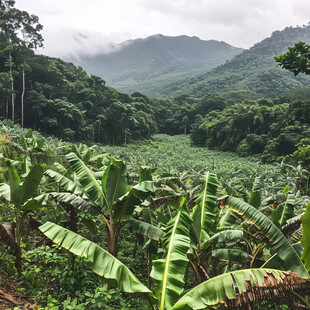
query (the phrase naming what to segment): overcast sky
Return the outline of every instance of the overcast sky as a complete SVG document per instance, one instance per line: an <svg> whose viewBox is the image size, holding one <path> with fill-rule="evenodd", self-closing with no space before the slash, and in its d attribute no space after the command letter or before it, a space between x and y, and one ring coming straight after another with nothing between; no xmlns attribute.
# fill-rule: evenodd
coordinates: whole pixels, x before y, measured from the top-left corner
<svg viewBox="0 0 310 310"><path fill-rule="evenodd" d="M254 44L271 35L273 31L283 29L287 26L293 26L307 24L310 20L310 0L305 0L16 0L16 7L32 14L38 15L41 23L44 27L43 33L45 48L42 53L57 57L65 57L70 54L109 52L111 48L111 42L119 43L129 39L142 38L159 33L172 36L181 35L197 36L205 40L213 39L226 42L237 47L249 48Z"/></svg>

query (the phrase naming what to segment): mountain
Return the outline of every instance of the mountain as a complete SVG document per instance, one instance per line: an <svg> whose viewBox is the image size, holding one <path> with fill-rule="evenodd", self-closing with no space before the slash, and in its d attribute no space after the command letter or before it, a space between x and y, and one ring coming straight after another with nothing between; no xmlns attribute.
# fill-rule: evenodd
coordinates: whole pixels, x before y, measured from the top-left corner
<svg viewBox="0 0 310 310"><path fill-rule="evenodd" d="M267 38L256 44L248 50L245 50L233 59L209 72L200 75L192 79L185 78L181 81L175 81L162 87L162 95L173 96L186 92L191 95L197 97L201 97L208 93L222 93L227 91L240 90L248 90L257 93L259 96L273 98L277 97L286 91L295 88L310 87L310 76L306 76L301 74L296 77L291 73L277 66L273 56L281 54L287 51L288 46L292 46L299 41L304 41L309 44L310 42L310 25L299 27L288 27L281 31L276 31L272 33L271 37Z"/></svg>
<svg viewBox="0 0 310 310"><path fill-rule="evenodd" d="M70 61L81 66L89 73L101 76L109 85L121 91L131 93L138 91L150 96L161 96L162 88L166 85L181 79L189 79L206 72L224 63L243 51L243 49L234 47L224 42L212 40L206 41L202 40L197 37L189 37L184 35L175 37L164 36L159 34L143 39L139 39L127 41L114 48L114 51L108 54L100 54L95 56L81 55L78 57L71 57Z"/></svg>

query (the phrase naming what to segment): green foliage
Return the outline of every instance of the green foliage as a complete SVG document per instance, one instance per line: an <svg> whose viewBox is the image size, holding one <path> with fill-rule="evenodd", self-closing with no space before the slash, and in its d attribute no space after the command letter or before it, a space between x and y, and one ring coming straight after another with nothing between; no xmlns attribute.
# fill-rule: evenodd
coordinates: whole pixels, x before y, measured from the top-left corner
<svg viewBox="0 0 310 310"><path fill-rule="evenodd" d="M230 208L234 212L240 215L248 222L252 224L260 230L264 234L265 238L269 241L271 248L277 255L283 264L282 268L296 272L302 277L308 279L309 275L305 268L305 267L296 252L288 241L278 228L262 213L250 205L243 201L239 199L232 197L226 197L221 202L222 205Z"/></svg>
<svg viewBox="0 0 310 310"><path fill-rule="evenodd" d="M290 46L299 40L304 40L309 37L310 25L305 25L301 27L287 27L281 31L274 31L271 36L257 43L249 49L244 51L226 63L216 68L210 72L206 72L191 79L186 78L182 81L175 81L163 87L161 94L172 96L186 92L190 95L194 95L197 97L201 97L208 93L216 93L220 94L229 91L247 90L258 94L258 97L271 98L275 98L290 89L297 88L308 87L309 78L301 76L297 78L288 75L279 68L274 68L274 55L281 54Z"/></svg>
<svg viewBox="0 0 310 310"><path fill-rule="evenodd" d="M114 289L108 289L107 284L102 283L101 279L96 274L92 272L91 268L85 260L77 257L75 258L65 253L61 253L56 249L45 246L28 251L23 256L26 269L23 273L22 284L28 287L27 292L29 295L36 296L34 301L38 304L45 305L44 310L52 309L56 310L65 309L97 309L104 306L109 305L107 309L112 309L124 307L125 303L121 299L120 292Z"/></svg>
<svg viewBox="0 0 310 310"><path fill-rule="evenodd" d="M287 165L261 165L255 158L240 158L233 154L211 151L205 148L190 147L189 136L172 137L160 135L149 145L141 143L125 147L79 146L59 145L52 150L62 161L46 171L39 193L47 193L28 200L24 206L26 211L34 210L30 216L54 221L69 228L75 218L77 234L55 224L46 223L43 227L52 226L45 232L63 247L88 258L92 266L82 259L73 257L67 252L42 248L31 250L32 244L40 239L34 230L29 237L23 239L22 245L26 250L24 257L25 265L21 286L27 287L29 294L36 296L35 302L43 307L57 308L96 309L101 303L109 302L109 307L117 309L148 309L146 302L139 299L135 302L117 290L108 290L103 281L110 273L116 277L121 274L112 266L124 267L130 275L134 271L144 283L148 282L148 288L141 284L147 292L154 290L157 301L151 297L148 301L164 309L171 309L185 287L186 292L205 280L206 275L215 279L217 275L249 266L260 266L268 260L274 266L302 270L299 262L289 249L292 245L278 233L273 234L275 225L303 212L303 207L309 199L300 195L299 189L304 190L305 173L300 169ZM225 214L215 205L216 197L226 193L237 195L256 206L251 210L248 204L242 203L239 212L249 219L248 213L258 220L255 225L245 224L237 217L225 224L230 229L218 232ZM103 249L110 246L107 227L112 227L121 219L132 215L134 219L126 220L127 225L122 229L118 239L118 261ZM150 191L147 185L155 183L157 196L152 203L145 202L137 207L144 198L144 191ZM0 259L3 268L14 271L14 267L9 261L9 256L6 252ZM292 261L285 256L276 241L269 241L272 235L284 245ZM11 160L12 165L31 170L31 164ZM10 210L7 206L0 216L2 221L8 221ZM34 132L27 132L24 139L41 138ZM103 266L108 266L103 278L97 277L92 268L101 274ZM107 282L115 286L124 280L107 279ZM282 259L280 264L272 255L275 250ZM95 205L98 211L91 216L87 212ZM156 202L170 198L166 204L156 206ZM198 238L193 233L195 228L201 238L201 251ZM127 159L126 168L123 161L117 160L117 155ZM265 219L268 215L274 222L273 226ZM48 144L39 142L43 152ZM11 172L11 180L18 180L15 174ZM294 202L286 197L294 193ZM166 294L158 294L163 286ZM139 197L139 202L128 197ZM22 139L16 139L17 143L24 143ZM185 194L184 198L177 198L181 194ZM162 192L169 196L161 197ZM217 180L213 173L219 174ZM97 217L99 209L102 216ZM144 242L148 237L152 241ZM102 154L113 153L115 156ZM41 203L44 208L37 208ZM235 205L231 209L240 208ZM135 185L139 178L140 183ZM266 215L259 213L258 209Z"/></svg>
<svg viewBox="0 0 310 310"><path fill-rule="evenodd" d="M297 150L292 154L287 157L287 161L292 163L297 166L298 165L302 164L304 168L310 171L310 139L308 138L304 138L299 142L297 146Z"/></svg>
<svg viewBox="0 0 310 310"><path fill-rule="evenodd" d="M206 114L204 118L198 116L191 132L191 142L196 145L207 146L212 149L217 149L223 151L234 151L242 156L246 156L256 154L263 154L263 161L275 161L281 156L288 155L296 150L296 146L302 138L309 136L309 126L300 126L300 120L292 120L293 114L290 112L292 105L285 104L281 104L270 106L260 105L266 103L261 100L249 104L245 102L236 104L226 108L222 112L214 111ZM299 106L299 110L306 114L307 110Z"/></svg>
<svg viewBox="0 0 310 310"><path fill-rule="evenodd" d="M133 274L129 269L118 260L106 251L94 243L86 239L79 235L50 222L48 222L39 228L47 237L53 240L56 244L60 245L74 254L85 258L92 263L92 270L104 278L106 282L118 288L122 291L131 293L133 292L148 293L149 291Z"/></svg>
<svg viewBox="0 0 310 310"><path fill-rule="evenodd" d="M306 74L310 74L309 64L310 46L305 43L305 42L300 41L297 43L292 47L288 47L289 51L286 53L278 56L274 56L274 58L279 64L284 69L286 69L294 73L295 76L299 74L301 72Z"/></svg>

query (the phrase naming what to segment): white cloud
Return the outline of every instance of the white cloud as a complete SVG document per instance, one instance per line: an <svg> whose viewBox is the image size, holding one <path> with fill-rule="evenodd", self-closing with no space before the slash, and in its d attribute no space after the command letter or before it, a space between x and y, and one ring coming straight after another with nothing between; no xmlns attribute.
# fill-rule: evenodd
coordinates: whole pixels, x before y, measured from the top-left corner
<svg viewBox="0 0 310 310"><path fill-rule="evenodd" d="M80 49L94 53L101 49L107 52L111 50L110 41L118 43L127 40L159 33L166 35L179 35L183 34L208 39L222 40L235 46L248 47L270 35L273 31L282 29L291 25L301 25L307 23L310 15L310 5L309 0L216 0L168 0L74 0L16 0L16 7L38 15L44 27L45 47L45 53L52 56L60 56L70 53L74 53ZM86 34L87 38L80 37L77 33Z"/></svg>

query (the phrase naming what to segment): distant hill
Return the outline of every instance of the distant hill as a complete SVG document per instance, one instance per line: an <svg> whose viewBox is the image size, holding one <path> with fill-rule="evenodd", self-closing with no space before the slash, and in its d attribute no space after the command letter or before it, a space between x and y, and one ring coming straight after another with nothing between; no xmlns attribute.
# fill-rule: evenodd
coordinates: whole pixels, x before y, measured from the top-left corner
<svg viewBox="0 0 310 310"><path fill-rule="evenodd" d="M102 54L94 56L80 55L79 57L68 59L77 65L81 66L89 73L101 76L106 81L108 85L116 88L120 91L131 93L137 91L144 93L145 95L157 97L162 95L162 89L168 84L185 79L190 79L198 75L209 71L224 63L243 51L243 49L234 47L226 43L213 40L205 41L195 37L182 36L172 37L160 35L154 35L144 39L139 39L127 41L122 43L109 54Z"/></svg>
<svg viewBox="0 0 310 310"><path fill-rule="evenodd" d="M306 76L301 74L296 77L291 73L278 67L272 56L281 54L287 51L288 46L292 46L299 41L304 41L309 44L310 42L310 25L301 27L288 27L281 31L274 31L271 36L256 44L248 50L245 50L230 61L209 72L200 75L192 79L185 79L173 82L168 85L162 87L162 95L174 96L180 93L186 92L195 97L201 97L207 93L220 93L233 90L249 90L257 93L259 96L272 98L276 97L289 90L295 88L310 87L310 76Z"/></svg>

